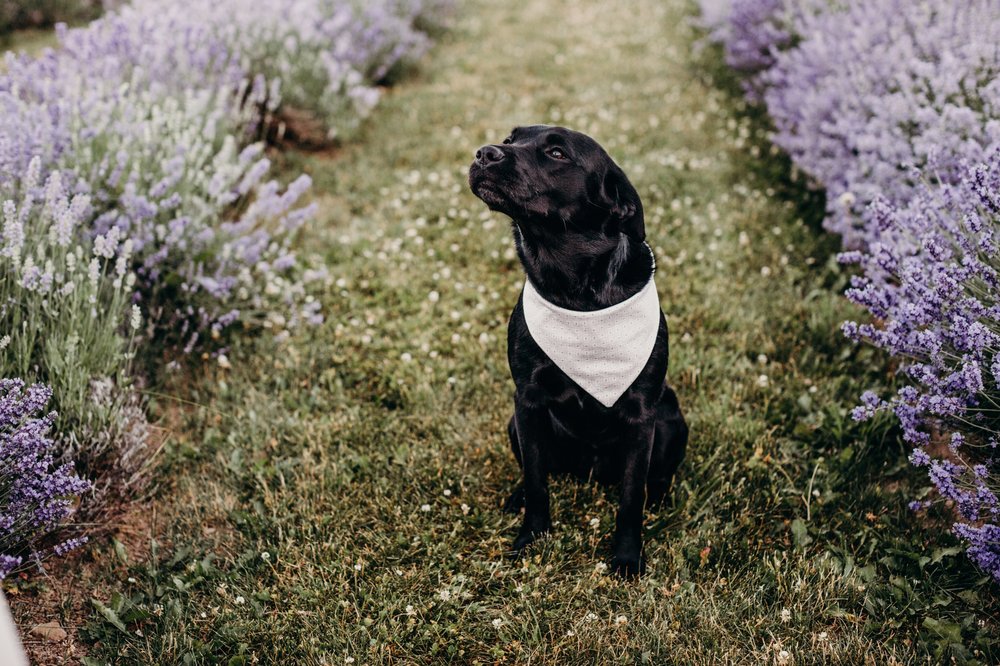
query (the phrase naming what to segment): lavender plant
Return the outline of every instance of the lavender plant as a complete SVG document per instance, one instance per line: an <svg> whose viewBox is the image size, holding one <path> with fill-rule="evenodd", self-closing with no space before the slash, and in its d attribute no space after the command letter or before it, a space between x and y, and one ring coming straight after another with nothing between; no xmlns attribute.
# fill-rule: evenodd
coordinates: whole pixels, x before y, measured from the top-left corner
<svg viewBox="0 0 1000 666"><path fill-rule="evenodd" d="M909 175L915 166L942 183L958 182L962 160L980 161L1000 143L1000 59L995 48L1000 38L1000 10L992 0L955 3L948 0L881 0L869 1L852 0L841 6L817 12L798 12L794 28L799 40L794 48L774 52L774 65L761 75L765 102L776 127L775 143L789 153L798 166L814 178L827 190L828 211L827 228L842 235L847 247L859 247L872 240L864 217L867 205L879 195L901 204L908 202L918 184Z"/></svg>
<svg viewBox="0 0 1000 666"><path fill-rule="evenodd" d="M131 303L136 276L130 271L132 240L122 240L117 229L95 237L93 241L81 232L90 216L91 196L70 191L61 172L53 171L44 183L39 183L40 159L32 160L19 197L2 201L3 221L0 244L0 376L22 376L49 384L61 416L52 423L58 434L60 460L74 461L96 482L83 507L86 517L95 518L141 487L151 445L129 372L135 339L143 319L139 306Z"/></svg>
<svg viewBox="0 0 1000 666"><path fill-rule="evenodd" d="M302 266L290 249L295 230L313 214L310 207L293 207L309 186L304 176L284 191L264 179L269 165L256 144L241 150L264 113L273 113L286 98L322 115L332 135L350 130L378 99L371 81L425 48L426 40L412 25L445 5L398 1L359 6L346 2L299 0L281 3L265 15L241 0L213 3L162 3L140 0L84 29L62 31L63 48L36 60L8 58L8 73L0 82L0 103L11 120L0 129L0 170L11 184L24 177L27 162L38 155L44 171L51 168L73 173L79 189L92 196L92 233L103 234L113 227L133 242L137 288L157 328L189 351L232 325L287 325L320 320L315 301L306 293L308 281L324 277L323 270Z"/></svg>
<svg viewBox="0 0 1000 666"><path fill-rule="evenodd" d="M1000 152L995 152L987 162L966 168L958 184L921 185L907 206L893 205L879 199L872 207L871 218L879 227L879 238L867 252L844 253L842 260L860 264L864 270L846 296L871 311L879 323L846 322L843 329L850 338L867 342L905 360L900 372L909 382L888 400L868 391L853 416L862 421L881 410L893 410L902 425L904 438L915 446L909 460L926 469L939 497L954 504L959 518L953 530L969 543L969 556L1000 581L1000 510L1000 478L995 470L996 451L1000 438L1000 303Z"/></svg>
<svg viewBox="0 0 1000 666"><path fill-rule="evenodd" d="M73 513L75 499L89 489L89 483L75 475L72 464L57 465L54 458L54 443L47 435L55 415L44 413L52 391L43 385L26 386L21 379L0 379L0 580L30 561L40 561L49 554L62 555L86 542L85 537L53 541L53 533Z"/></svg>

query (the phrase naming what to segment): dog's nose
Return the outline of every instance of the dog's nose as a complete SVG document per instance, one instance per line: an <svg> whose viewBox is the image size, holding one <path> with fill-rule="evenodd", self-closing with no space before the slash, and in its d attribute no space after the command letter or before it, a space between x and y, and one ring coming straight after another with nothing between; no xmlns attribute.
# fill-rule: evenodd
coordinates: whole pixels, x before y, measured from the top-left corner
<svg viewBox="0 0 1000 666"><path fill-rule="evenodd" d="M492 163L498 162L504 159L504 152L498 147L494 145L486 145L476 151L476 161L485 166Z"/></svg>

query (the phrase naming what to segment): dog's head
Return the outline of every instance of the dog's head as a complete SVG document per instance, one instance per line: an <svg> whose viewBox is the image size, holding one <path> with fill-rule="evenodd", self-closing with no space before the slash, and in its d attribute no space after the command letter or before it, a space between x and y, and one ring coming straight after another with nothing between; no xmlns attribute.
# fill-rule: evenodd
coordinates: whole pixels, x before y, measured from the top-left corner
<svg viewBox="0 0 1000 666"><path fill-rule="evenodd" d="M535 125L515 128L501 144L490 144L479 149L469 171L469 183L472 191L492 209L510 215L523 233L541 236L552 234L602 234L615 239L622 233L641 241L645 236L642 205L639 196L624 173L599 144L587 135L562 127Z"/></svg>

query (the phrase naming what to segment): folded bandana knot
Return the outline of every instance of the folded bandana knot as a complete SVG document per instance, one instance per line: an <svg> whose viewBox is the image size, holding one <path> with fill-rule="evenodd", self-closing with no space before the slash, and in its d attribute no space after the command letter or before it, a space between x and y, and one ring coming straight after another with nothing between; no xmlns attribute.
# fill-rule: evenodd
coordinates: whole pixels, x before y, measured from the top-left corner
<svg viewBox="0 0 1000 666"><path fill-rule="evenodd" d="M659 299L652 275L648 282L639 292L622 302L597 311L576 311L558 307L543 298L529 280L525 281L522 298L523 311L529 332L544 353L581 388L607 407L611 407L639 376L652 353L659 327L661 313Z"/></svg>

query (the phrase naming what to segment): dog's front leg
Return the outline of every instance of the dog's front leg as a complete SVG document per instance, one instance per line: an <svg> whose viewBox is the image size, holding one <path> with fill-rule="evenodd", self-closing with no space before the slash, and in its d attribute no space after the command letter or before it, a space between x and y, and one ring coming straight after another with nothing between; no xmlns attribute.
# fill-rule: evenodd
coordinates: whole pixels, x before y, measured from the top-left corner
<svg viewBox="0 0 1000 666"><path fill-rule="evenodd" d="M538 537L551 529L551 522L548 489L548 472L541 448L552 436L551 421L547 410L536 407L527 407L517 406L515 410L515 423L523 470L525 511L523 523L519 533L513 543L513 551L519 554Z"/></svg>
<svg viewBox="0 0 1000 666"><path fill-rule="evenodd" d="M626 453L619 508L616 521L616 527L611 565L612 571L625 578L631 578L642 574L645 565L642 554L642 524L648 473L655 429L652 425L640 427L636 437L631 440L631 445Z"/></svg>

